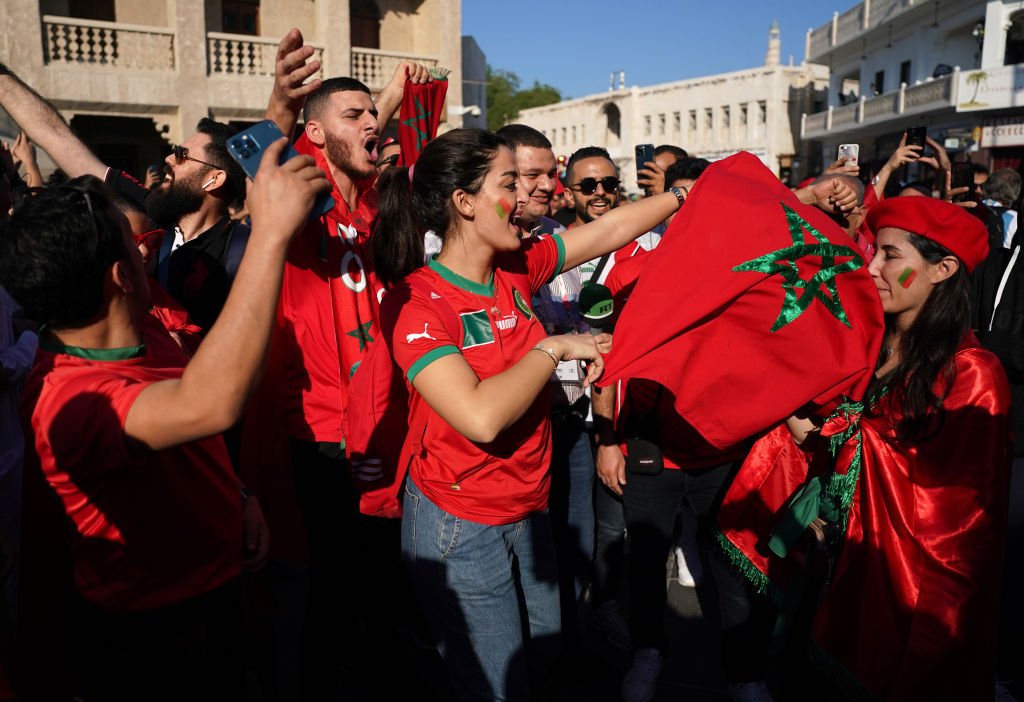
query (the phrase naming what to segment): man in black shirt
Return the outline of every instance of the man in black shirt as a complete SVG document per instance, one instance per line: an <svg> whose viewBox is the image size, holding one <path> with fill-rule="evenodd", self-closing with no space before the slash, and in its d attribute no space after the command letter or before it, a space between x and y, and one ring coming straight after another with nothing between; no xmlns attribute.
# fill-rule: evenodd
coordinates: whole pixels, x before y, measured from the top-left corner
<svg viewBox="0 0 1024 702"><path fill-rule="evenodd" d="M206 330L213 324L226 298L230 283L248 237L248 227L230 222L227 206L244 190L244 174L227 152L225 142L234 131L229 126L204 118L197 127L197 132L174 148L165 161L165 179L152 191L148 191L129 175L104 165L75 134L53 106L23 82L4 65L0 63L0 105L36 144L50 155L58 167L71 177L90 174L102 179L117 190L145 205L150 218L168 229L158 256L157 277L174 298L187 309L195 323Z"/></svg>

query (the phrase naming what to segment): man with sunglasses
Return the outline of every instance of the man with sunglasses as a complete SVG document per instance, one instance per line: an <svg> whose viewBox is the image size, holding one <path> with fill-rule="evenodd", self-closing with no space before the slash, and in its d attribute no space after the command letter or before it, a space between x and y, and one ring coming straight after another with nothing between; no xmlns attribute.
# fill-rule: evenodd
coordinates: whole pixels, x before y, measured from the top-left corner
<svg viewBox="0 0 1024 702"><path fill-rule="evenodd" d="M158 225L168 228L168 235L158 256L156 276L172 296L187 309L193 320L204 329L210 329L223 306L248 235L248 228L232 223L227 215L227 207L238 196L244 194L244 176L240 168L227 154L225 142L233 132L231 127L205 118L199 122L196 133L174 148L165 161L165 178L154 190L148 191L128 174L103 164L73 132L54 106L20 80L7 66L0 64L0 104L33 142L50 155L56 164L70 177L92 175L145 206L149 215Z"/></svg>

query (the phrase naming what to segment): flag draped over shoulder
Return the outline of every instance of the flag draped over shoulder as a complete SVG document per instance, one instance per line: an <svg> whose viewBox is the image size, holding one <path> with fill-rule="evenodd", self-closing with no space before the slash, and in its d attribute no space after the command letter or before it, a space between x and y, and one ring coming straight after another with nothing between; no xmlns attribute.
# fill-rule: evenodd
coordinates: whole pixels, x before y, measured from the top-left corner
<svg viewBox="0 0 1024 702"><path fill-rule="evenodd" d="M413 84L407 78L400 108L398 135L401 151L399 165L408 166L415 162L426 143L433 139L436 135L443 111L448 86L447 69L431 69L431 76L435 79L425 84Z"/></svg>
<svg viewBox="0 0 1024 702"><path fill-rule="evenodd" d="M712 165L704 172L648 262L617 325L614 344L601 386L623 378L644 378L663 384L675 397L675 410L714 446L726 447L772 427L806 404L827 402L840 395L861 399L874 368L884 330L879 297L856 244L820 210L803 204L753 155L743 152Z"/></svg>

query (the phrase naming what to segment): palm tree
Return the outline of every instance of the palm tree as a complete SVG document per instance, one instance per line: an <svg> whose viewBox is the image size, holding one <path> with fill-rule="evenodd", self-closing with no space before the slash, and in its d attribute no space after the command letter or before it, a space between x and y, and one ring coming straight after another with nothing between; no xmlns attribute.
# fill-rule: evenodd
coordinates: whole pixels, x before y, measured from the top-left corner
<svg viewBox="0 0 1024 702"><path fill-rule="evenodd" d="M965 105L975 105L979 104L976 99L981 85L990 77L985 71L977 71L972 73L967 77L966 82L974 85L974 92L970 100Z"/></svg>

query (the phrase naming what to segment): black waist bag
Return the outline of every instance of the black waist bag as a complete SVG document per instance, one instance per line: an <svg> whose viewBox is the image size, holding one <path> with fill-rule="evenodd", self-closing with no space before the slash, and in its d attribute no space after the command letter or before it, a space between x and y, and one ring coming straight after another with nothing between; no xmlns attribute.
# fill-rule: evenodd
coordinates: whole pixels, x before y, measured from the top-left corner
<svg viewBox="0 0 1024 702"><path fill-rule="evenodd" d="M654 412L645 412L628 416L626 423L626 441L627 451L626 462L629 472L638 475L644 475L653 476L661 473L664 468L664 461L658 442L658 418Z"/></svg>

